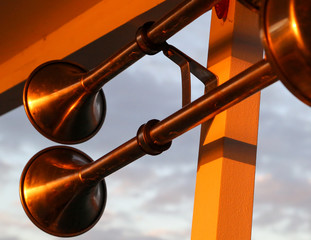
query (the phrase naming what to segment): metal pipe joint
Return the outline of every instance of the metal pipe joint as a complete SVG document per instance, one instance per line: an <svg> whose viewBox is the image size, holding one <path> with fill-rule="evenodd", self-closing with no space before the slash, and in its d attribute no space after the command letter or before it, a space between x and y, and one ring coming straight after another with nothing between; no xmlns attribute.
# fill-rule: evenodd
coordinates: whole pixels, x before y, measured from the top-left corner
<svg viewBox="0 0 311 240"><path fill-rule="evenodd" d="M148 21L150 22L147 22L140 27L138 29L136 33L136 37L135 39L138 46L141 50L143 52L146 54L150 55L154 55L163 50L163 45L167 44L166 43L166 42L158 44L153 43L149 37L148 36L148 32L151 27L154 23L153 21Z"/></svg>
<svg viewBox="0 0 311 240"><path fill-rule="evenodd" d="M163 153L162 152L167 150L171 147L172 141L169 142L164 144L159 144L151 138L150 131L158 122L161 122L159 120L153 119L144 124L138 129L136 138L139 146L145 154L156 155Z"/></svg>

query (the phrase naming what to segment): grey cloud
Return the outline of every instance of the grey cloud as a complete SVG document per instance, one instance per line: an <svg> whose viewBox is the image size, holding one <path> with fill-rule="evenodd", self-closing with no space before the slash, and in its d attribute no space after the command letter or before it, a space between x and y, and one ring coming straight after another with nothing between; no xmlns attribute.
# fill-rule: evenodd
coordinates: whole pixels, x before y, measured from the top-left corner
<svg viewBox="0 0 311 240"><path fill-rule="evenodd" d="M273 232L279 232L279 235L284 237L290 233L296 240L301 232L307 236L311 234L311 190L310 186L311 166L310 157L311 159L311 140L310 136L311 130L310 125L311 115L310 108L298 100L281 85L281 83L277 83L262 92L262 98L260 119L258 157L257 162L257 173L258 177L255 188L254 223L255 229L259 227L269 229Z"/></svg>
<svg viewBox="0 0 311 240"><path fill-rule="evenodd" d="M122 196L126 196L132 198L140 197L145 199L139 207L139 211L145 211L149 213L166 213L168 208L170 213L173 207L174 211L178 211L179 205L182 205L186 202L191 209L194 195L195 177L196 173L194 165L190 166L184 165L184 167L178 166L175 169L172 165L167 166L165 159L161 158L162 159L142 159L137 162L132 164L126 168L117 172L106 179L108 188L112 186L112 191L109 195L109 199L113 200Z"/></svg>
<svg viewBox="0 0 311 240"><path fill-rule="evenodd" d="M5 174L9 173L7 172L10 171L12 170L12 167L8 164L6 162L2 162L0 158L0 178L1 180L5 179Z"/></svg>
<svg viewBox="0 0 311 240"><path fill-rule="evenodd" d="M311 124L310 126L311 113L310 109L302 103L283 97L283 93L288 97L290 93L284 93L286 90L280 86L274 86L267 94L263 94L263 98L261 109L261 117L259 132L259 150L262 149L262 153L258 151L258 163L259 169L264 168L270 171L275 171L276 174L281 174L283 172L292 176L298 168L304 173L299 175L299 177L307 177L308 173L311 169L311 164L310 160L311 156L311 138L309 137L311 134Z"/></svg>
<svg viewBox="0 0 311 240"><path fill-rule="evenodd" d="M17 149L22 149L22 146L26 144L34 148L35 149L39 149L52 143L52 142L43 137L34 129L27 118L22 106L4 115L0 117L0 138L1 146L4 150L3 149L3 153L7 152L7 153L11 152L16 153Z"/></svg>
<svg viewBox="0 0 311 240"><path fill-rule="evenodd" d="M276 206L287 208L294 208L302 210L307 213L311 213L311 207L310 203L311 197L311 185L309 181L305 179L298 179L291 176L287 178L281 178L277 176L272 175L269 179L263 182L256 182L256 200L259 203L266 203L273 204Z"/></svg>
<svg viewBox="0 0 311 240"><path fill-rule="evenodd" d="M297 209L293 208L287 208L266 204L268 205L261 206L260 213L254 217L254 225L263 227L267 228L267 227L279 232L282 234L295 233L303 231L311 235L311 219L309 214ZM283 227L278 227L281 225Z"/></svg>
<svg viewBox="0 0 311 240"><path fill-rule="evenodd" d="M145 201L143 208L147 211L165 213L174 211L173 212L177 213L180 211L180 207L184 202L188 202L192 203L193 201L195 181L195 171L186 171L182 172L178 170L167 176L158 179L157 183L152 185L155 193L149 200ZM191 206L191 204L188 205Z"/></svg>
<svg viewBox="0 0 311 240"><path fill-rule="evenodd" d="M116 195L116 196L125 194L134 196L142 196L143 191L154 188L153 184L157 176L156 172L152 169L145 166L147 164L143 164L131 163L133 164L113 174L106 179L107 185L111 185L114 189L112 194Z"/></svg>
<svg viewBox="0 0 311 240"><path fill-rule="evenodd" d="M0 240L18 240L20 239L15 237L11 237L7 236L9 237L0 237Z"/></svg>

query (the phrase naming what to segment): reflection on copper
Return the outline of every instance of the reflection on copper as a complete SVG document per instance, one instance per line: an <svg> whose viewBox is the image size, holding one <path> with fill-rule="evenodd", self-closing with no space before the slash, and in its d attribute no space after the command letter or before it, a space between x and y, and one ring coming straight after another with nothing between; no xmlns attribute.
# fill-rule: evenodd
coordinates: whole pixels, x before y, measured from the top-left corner
<svg viewBox="0 0 311 240"><path fill-rule="evenodd" d="M39 108L42 105L48 105L57 102L57 101L59 98L63 98L70 93L74 92L75 90L79 88L81 83L76 83L63 88L64 89L57 90L56 92L52 92L47 95L46 96L46 92L42 91L41 93L39 88L37 91L37 92L32 93L27 96L28 102L29 107L33 109Z"/></svg>
<svg viewBox="0 0 311 240"><path fill-rule="evenodd" d="M76 110L81 102L84 96L85 95L81 95L80 97L73 102L71 106L68 106L68 108L66 112L65 111L62 117L57 125L55 125L55 128L53 132L53 135L57 135L57 133L62 131L61 127L62 128L65 125L66 121L70 121L71 115L72 117L72 112ZM98 111L99 112L101 112L99 108Z"/></svg>
<svg viewBox="0 0 311 240"><path fill-rule="evenodd" d="M271 0L266 0L263 9L262 25L263 30L263 40L268 60L270 61L283 84L297 97L302 101L310 106L311 104L311 85L307 80L311 74L310 63L311 37L309 29L311 29L311 22L310 18L311 6L311 2L302 0L285 0L281 1Z"/></svg>
<svg viewBox="0 0 311 240"><path fill-rule="evenodd" d="M292 1L290 5L290 20L292 28L292 31L294 34L298 44L300 45L302 49L306 49L307 47L304 46L305 44L304 40L301 35L300 28L297 22L297 19L295 6Z"/></svg>
<svg viewBox="0 0 311 240"><path fill-rule="evenodd" d="M57 151L50 149L42 151L33 158L27 165L22 175L20 195L25 210L27 214L38 227L51 234L59 236L71 236L82 233L94 225L102 214L106 201L106 188L104 180L96 184L98 185L90 185L84 186L79 175L79 170L83 165L88 164L91 160L88 156L76 150L74 155L70 152L70 148L63 147L59 147ZM59 157L63 158L62 162L58 161Z"/></svg>
<svg viewBox="0 0 311 240"><path fill-rule="evenodd" d="M102 90L93 94L86 91L80 80L85 73L84 69L77 65L72 63L61 61L51 61L40 66L33 71L25 85L24 92L24 104L27 115L31 122L38 131L50 139L63 143L77 143L91 138L100 128L105 118L106 104L105 98Z"/></svg>

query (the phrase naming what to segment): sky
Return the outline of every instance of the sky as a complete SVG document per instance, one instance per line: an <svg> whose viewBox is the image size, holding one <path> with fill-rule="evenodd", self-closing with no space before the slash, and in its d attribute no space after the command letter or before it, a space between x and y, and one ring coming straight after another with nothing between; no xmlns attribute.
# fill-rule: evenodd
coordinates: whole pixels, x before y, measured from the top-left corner
<svg viewBox="0 0 311 240"><path fill-rule="evenodd" d="M262 91L259 128L252 236L252 240L311 240L311 147L311 112L309 107L302 103L278 82ZM198 152L200 126L174 140L171 148L159 156L146 156L107 177L106 181L108 193L106 209L101 219L90 231L72 239L77 240L93 239L134 240L185 240L190 238ZM181 88L179 68L160 53L154 56L146 56L106 84L103 89L107 100L107 113L105 123L96 136L84 143L72 146L83 151L95 160L134 136L139 126L151 119L162 119L181 108ZM52 240L59 239L43 232L33 225L24 212L19 199L19 179L23 169L29 159L39 151L47 147L59 145L41 136L30 124L22 106L0 117L0 120L0 240ZM208 48L209 14L205 14L173 37L168 41L202 64L206 65ZM203 85L197 80L193 78L192 87L193 100L203 94Z"/></svg>

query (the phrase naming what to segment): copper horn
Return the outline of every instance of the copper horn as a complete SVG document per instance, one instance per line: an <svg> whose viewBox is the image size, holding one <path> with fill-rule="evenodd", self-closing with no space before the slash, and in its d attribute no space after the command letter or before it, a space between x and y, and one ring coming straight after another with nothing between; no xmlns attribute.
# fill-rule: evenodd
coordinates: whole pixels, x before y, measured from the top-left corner
<svg viewBox="0 0 311 240"><path fill-rule="evenodd" d="M65 147L54 147L48 148L38 153L28 162L21 176L20 189L21 201L25 211L34 224L46 232L58 236L75 236L88 230L98 221L104 209L106 200L106 189L104 178L114 172L146 154L156 155L168 149L173 139L216 115L224 110L277 81L278 77L282 79L283 83L300 99L311 106L311 59L310 54L311 44L308 32L311 27L311 19L309 15L311 11L311 2L300 0L267 0L263 7L261 25L268 58L261 61L242 72L225 83L211 90L198 99L187 105L162 121L152 120L139 128L136 136L104 156L93 162L91 158L76 149Z"/></svg>
<svg viewBox="0 0 311 240"><path fill-rule="evenodd" d="M79 143L85 141L93 136L100 128L105 118L106 106L104 94L101 88L110 80L119 73L141 58L146 54L156 54L160 49L149 49L150 44L156 46L160 45L177 32L201 15L212 8L219 0L194 0L190 1L186 0L156 23L146 26L143 32L144 36L138 34L135 40L126 45L117 53L106 60L97 67L90 71L86 71L83 67L73 63L62 61L53 61L45 63L34 70L29 77L25 85L23 98L25 110L30 121L37 130L46 137L54 141L67 144Z"/></svg>

